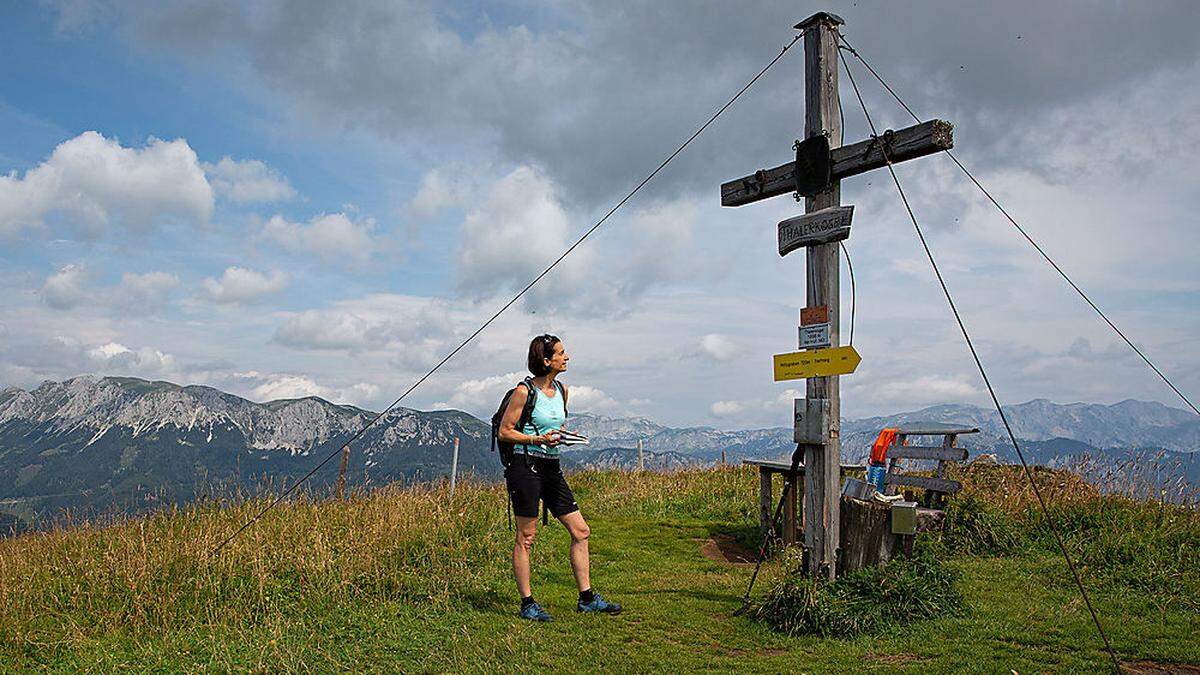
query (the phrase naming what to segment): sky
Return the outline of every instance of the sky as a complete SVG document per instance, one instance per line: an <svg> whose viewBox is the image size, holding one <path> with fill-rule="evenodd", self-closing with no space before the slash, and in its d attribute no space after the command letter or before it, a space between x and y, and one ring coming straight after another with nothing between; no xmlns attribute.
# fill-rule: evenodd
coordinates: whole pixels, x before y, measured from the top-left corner
<svg viewBox="0 0 1200 675"><path fill-rule="evenodd" d="M920 115L953 121L956 153L1014 216L1184 392L1200 397L1200 187L1194 166L1200 138L1200 3L987 2L604 2L124 2L64 0L0 6L0 385L27 388L88 373L208 385L258 401L313 395L380 411L470 334L619 200L793 38L793 24L822 9L842 15L845 35ZM485 417L523 373L529 338L548 331L564 339L573 410L733 429L787 425L803 382L772 382L771 356L794 350L805 277L804 254L777 255L776 224L803 211L788 195L737 208L720 207L720 183L787 161L803 125L803 53L798 44L710 128L527 295L402 403L418 409L457 408ZM1003 404L1045 397L1058 402L1179 401L1067 286L943 155L903 163L897 170ZM854 294L842 267L842 336L848 338L852 302L860 367L842 380L842 415L857 418L944 403L991 403L890 179L876 171L842 181L842 203L856 206L848 251L856 273ZM871 115L883 129L911 125L904 111L851 59ZM868 138L869 130L844 72L840 81L847 144Z"/></svg>

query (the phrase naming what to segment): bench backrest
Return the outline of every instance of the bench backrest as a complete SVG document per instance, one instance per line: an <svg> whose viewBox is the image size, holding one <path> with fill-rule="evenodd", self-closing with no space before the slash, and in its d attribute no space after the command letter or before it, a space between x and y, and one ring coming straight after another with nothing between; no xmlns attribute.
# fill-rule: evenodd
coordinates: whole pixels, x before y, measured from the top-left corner
<svg viewBox="0 0 1200 675"><path fill-rule="evenodd" d="M897 444L888 450L889 468L885 480L885 490L887 494L895 494L897 487L911 487L924 489L931 493L931 503L944 502L946 496L959 492L963 488L959 481L945 478L945 471L948 463L967 460L968 453L965 448L954 447L957 437L960 433L975 433L978 429L961 429L948 432L921 430L926 433L917 433L901 431L897 436ZM902 474L902 460L912 460L937 460L937 469L934 477ZM943 442L939 445L913 446L903 445L909 436L941 436Z"/></svg>

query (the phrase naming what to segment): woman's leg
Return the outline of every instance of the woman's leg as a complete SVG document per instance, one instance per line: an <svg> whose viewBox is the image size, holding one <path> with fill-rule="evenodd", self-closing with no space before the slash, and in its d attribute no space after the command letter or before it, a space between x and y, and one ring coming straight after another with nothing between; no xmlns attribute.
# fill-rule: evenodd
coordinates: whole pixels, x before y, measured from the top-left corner
<svg viewBox="0 0 1200 675"><path fill-rule="evenodd" d="M531 550L536 534L537 517L514 516L516 523L514 548L512 558L512 565L517 587L522 599L532 596L530 568L530 558Z"/></svg>
<svg viewBox="0 0 1200 675"><path fill-rule="evenodd" d="M585 591L590 589L589 550L588 542L591 530L580 512L576 510L559 518L570 534L571 538L570 551L570 560L579 591Z"/></svg>

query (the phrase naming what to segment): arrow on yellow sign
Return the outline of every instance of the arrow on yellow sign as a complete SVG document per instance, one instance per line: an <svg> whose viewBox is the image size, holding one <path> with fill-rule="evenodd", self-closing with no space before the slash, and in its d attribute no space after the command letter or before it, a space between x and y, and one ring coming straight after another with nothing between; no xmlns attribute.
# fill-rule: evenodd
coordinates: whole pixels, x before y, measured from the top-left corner
<svg viewBox="0 0 1200 675"><path fill-rule="evenodd" d="M796 352L774 355L774 380L779 381L838 375L853 373L861 361L861 357L851 345L842 347Z"/></svg>

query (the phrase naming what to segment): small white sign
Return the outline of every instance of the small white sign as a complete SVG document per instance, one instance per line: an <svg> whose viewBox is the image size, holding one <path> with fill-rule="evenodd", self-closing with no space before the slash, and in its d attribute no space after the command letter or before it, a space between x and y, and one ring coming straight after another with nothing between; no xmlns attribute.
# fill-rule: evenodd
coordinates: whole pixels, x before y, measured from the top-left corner
<svg viewBox="0 0 1200 675"><path fill-rule="evenodd" d="M799 327L799 345L801 349L808 349L823 348L831 346L830 329L830 323L819 323Z"/></svg>

